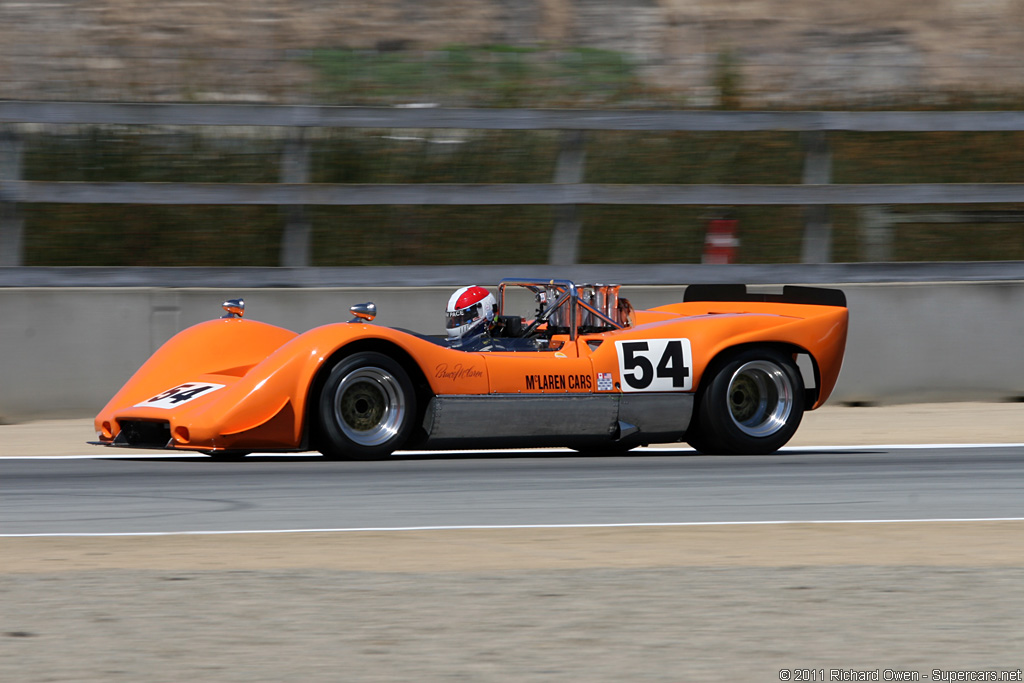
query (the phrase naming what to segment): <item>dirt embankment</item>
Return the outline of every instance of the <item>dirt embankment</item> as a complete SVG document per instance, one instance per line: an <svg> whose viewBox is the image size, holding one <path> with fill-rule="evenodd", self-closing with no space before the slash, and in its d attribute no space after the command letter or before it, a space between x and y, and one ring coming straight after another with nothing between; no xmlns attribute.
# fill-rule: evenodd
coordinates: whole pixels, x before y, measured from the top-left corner
<svg viewBox="0 0 1024 683"><path fill-rule="evenodd" d="M915 671L922 681L936 669L1014 671L1021 667L1024 564L1020 521L952 524L749 526L714 528L462 531L385 534L334 534L108 539L3 539L4 569L0 571L0 680L9 681L351 681L777 681L797 670Z"/></svg>

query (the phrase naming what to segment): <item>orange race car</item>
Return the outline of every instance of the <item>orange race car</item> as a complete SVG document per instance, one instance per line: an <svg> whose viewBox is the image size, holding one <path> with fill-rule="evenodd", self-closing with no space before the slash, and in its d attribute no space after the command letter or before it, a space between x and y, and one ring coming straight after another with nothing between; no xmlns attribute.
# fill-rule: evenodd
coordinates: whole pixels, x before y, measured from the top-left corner
<svg viewBox="0 0 1024 683"><path fill-rule="evenodd" d="M696 285L686 288L683 302L634 311L616 285L579 284L564 280L504 280L495 295L481 287L461 288L448 303L448 336L430 336L371 324L377 311L372 303L352 306L352 321L324 325L301 334L243 317L243 301L225 301L226 316L190 327L170 339L141 367L95 418L99 445L197 451L219 457L237 457L249 452L316 450L331 458L370 459L412 448L503 448L553 446L608 452L624 451L642 444L685 441L704 453L759 454L775 452L793 436L805 411L821 406L833 390L841 367L847 334L848 314L844 293L834 289L786 286L781 294L748 293L744 285ZM473 337L460 335L471 328L480 333Z"/></svg>

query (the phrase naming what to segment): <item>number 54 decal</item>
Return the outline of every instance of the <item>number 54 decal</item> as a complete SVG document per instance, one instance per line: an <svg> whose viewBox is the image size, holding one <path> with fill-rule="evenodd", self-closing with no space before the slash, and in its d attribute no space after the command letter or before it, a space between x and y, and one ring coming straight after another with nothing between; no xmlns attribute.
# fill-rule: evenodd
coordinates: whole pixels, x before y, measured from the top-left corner
<svg viewBox="0 0 1024 683"><path fill-rule="evenodd" d="M689 339L650 339L652 340L620 341L615 342L618 358L622 392L655 391L688 391L692 389L692 357Z"/></svg>
<svg viewBox="0 0 1024 683"><path fill-rule="evenodd" d="M194 382L177 386L134 406L137 407L148 407L164 409L171 409L208 393L224 387L226 385L210 383L200 383Z"/></svg>

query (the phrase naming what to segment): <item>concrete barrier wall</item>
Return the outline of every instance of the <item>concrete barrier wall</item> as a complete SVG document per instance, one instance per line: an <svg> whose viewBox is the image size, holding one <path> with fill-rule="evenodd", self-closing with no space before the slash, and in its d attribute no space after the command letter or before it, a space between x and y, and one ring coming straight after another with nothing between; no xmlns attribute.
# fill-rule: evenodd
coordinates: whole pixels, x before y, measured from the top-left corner
<svg viewBox="0 0 1024 683"><path fill-rule="evenodd" d="M176 332L192 324L221 315L220 302L239 295L246 299L248 317L300 331L328 322L348 320L350 304L373 300L380 311L377 323L428 333L443 333L444 306L453 286L425 287L227 288L0 288L0 421L92 416L149 355ZM1008 400L1024 396L1024 280L991 282L855 284L837 285L846 291L851 312L851 327L846 359L833 402L895 403L937 400ZM682 300L683 285L625 285L621 292L640 308Z"/></svg>

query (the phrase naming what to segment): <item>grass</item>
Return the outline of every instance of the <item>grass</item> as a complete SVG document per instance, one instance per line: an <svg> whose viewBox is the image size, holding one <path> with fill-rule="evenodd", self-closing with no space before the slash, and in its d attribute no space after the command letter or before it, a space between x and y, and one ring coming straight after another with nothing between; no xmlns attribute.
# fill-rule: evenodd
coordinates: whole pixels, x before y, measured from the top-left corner
<svg viewBox="0 0 1024 683"><path fill-rule="evenodd" d="M438 102L451 106L578 106L582 103L612 104L628 101L651 90L641 77L632 59L623 53L580 47L558 50L492 45L485 46L451 45L431 52L373 51L347 49L319 49L311 51L308 62L316 74L318 100L327 103L352 104L389 104L398 99L426 102Z"/></svg>

